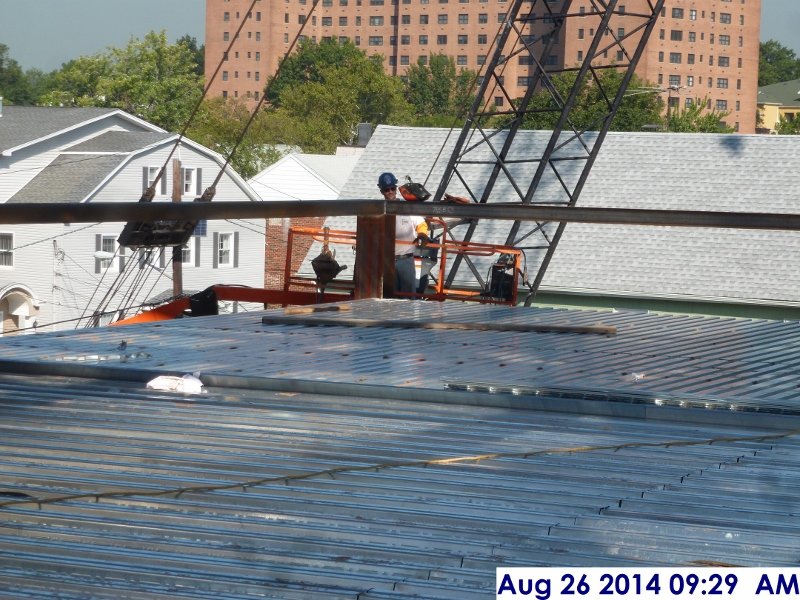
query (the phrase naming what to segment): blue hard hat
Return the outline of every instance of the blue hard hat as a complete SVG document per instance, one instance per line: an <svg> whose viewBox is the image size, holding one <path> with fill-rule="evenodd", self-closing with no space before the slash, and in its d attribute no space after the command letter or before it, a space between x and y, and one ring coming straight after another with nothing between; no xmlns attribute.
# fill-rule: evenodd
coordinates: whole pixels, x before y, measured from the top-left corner
<svg viewBox="0 0 800 600"><path fill-rule="evenodd" d="M398 181L396 177L390 172L383 172L379 177L377 187L382 191L386 189L397 185Z"/></svg>

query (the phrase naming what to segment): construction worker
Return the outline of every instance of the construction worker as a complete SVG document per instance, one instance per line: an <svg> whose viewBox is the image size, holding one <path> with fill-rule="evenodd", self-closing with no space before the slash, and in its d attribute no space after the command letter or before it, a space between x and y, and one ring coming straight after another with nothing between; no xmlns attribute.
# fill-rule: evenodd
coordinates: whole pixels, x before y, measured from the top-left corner
<svg viewBox="0 0 800 600"><path fill-rule="evenodd" d="M427 275L421 276L418 283L414 257L417 238L421 236L427 236L430 230L424 218L420 216L404 215L397 215L395 229L395 269L396 273L395 286L395 291L408 294L424 292L427 285ZM401 198L398 193L398 180L391 172L383 172L378 179L378 187L385 200L400 200Z"/></svg>

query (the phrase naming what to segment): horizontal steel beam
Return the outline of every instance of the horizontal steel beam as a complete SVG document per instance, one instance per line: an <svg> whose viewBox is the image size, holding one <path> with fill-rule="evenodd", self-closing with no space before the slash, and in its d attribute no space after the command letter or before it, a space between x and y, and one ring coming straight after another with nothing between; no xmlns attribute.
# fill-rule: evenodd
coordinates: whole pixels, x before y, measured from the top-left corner
<svg viewBox="0 0 800 600"><path fill-rule="evenodd" d="M94 202L82 204L72 203L40 203L0 204L0 224L67 223L113 222L204 219L209 220L235 218L242 219L358 215L385 215L385 200L344 200L340 201L320 200L316 201L284 201L266 202L244 201L182 202Z"/></svg>
<svg viewBox="0 0 800 600"><path fill-rule="evenodd" d="M185 202L181 203L163 202L98 202L82 204L68 203L0 204L0 224L77 223L199 219L207 220L237 218L257 219L268 218L358 215L362 216L410 214L448 218L475 218L493 220L508 220L593 223L602 224L780 230L800 230L800 214L706 211L689 211L545 206L497 203L483 204L417 203L377 200L327 200L323 201L277 201L273 202L231 201L217 201L209 203Z"/></svg>

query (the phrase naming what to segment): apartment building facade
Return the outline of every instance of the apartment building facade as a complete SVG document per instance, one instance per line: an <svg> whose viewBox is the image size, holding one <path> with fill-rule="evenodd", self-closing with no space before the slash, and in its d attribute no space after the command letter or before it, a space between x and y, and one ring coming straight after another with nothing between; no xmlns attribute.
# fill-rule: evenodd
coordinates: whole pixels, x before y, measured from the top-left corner
<svg viewBox="0 0 800 600"><path fill-rule="evenodd" d="M308 39L349 39L368 54L382 54L386 72L403 77L409 66L440 52L454 57L457 67L480 72L492 51L492 44L509 9L510 0L319 0L312 13L313 0L206 0L206 80L223 64L210 90L211 95L243 99L252 103L258 100L268 79L300 30ZM637 68L637 74L653 85L653 93L660 93L673 109L701 102L728 114L725 123L743 133L755 132L761 0L667 0ZM544 59L554 69L577 65L583 60L600 20L590 0L572 0L568 18L552 54ZM629 0L619 3L607 35L624 37L625 30L642 22L633 15L650 11L647 0ZM504 85L513 97L522 95L530 79L531 63L521 55L504 66ZM624 60L623 52L617 47L605 60ZM637 40L633 35L621 43L631 51ZM230 46L237 29L247 16L237 40ZM536 11L536 6L526 2L521 11ZM551 9L556 9L560 0L547 1ZM539 27L544 27L547 21L538 19ZM537 25L529 32L535 35Z"/></svg>

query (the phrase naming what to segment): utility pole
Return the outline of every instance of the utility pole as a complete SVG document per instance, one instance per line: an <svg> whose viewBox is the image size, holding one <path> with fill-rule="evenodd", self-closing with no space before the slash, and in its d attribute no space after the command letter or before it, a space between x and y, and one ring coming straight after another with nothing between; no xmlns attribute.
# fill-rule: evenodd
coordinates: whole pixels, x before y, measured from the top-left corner
<svg viewBox="0 0 800 600"><path fill-rule="evenodd" d="M177 245L172 248L173 293L174 298L183 294L182 274L182 247ZM173 178L172 201L176 203L180 203L182 198L183 179L181 169L181 163L179 159L173 159Z"/></svg>

